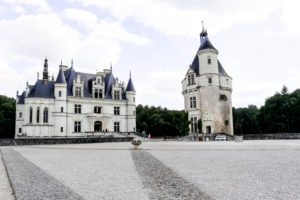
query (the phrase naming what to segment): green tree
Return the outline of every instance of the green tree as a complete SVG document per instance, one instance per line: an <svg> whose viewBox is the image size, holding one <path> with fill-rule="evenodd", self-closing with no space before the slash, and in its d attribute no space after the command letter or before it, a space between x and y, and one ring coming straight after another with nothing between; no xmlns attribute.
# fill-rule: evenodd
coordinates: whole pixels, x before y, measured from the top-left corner
<svg viewBox="0 0 300 200"><path fill-rule="evenodd" d="M12 138L14 137L15 129L15 99L0 95L0 138Z"/></svg>

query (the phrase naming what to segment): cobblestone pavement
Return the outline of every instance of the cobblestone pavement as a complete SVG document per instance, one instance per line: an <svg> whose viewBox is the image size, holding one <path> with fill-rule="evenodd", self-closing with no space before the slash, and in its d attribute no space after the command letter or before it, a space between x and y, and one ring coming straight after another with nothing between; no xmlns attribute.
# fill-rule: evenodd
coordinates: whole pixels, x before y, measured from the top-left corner
<svg viewBox="0 0 300 200"><path fill-rule="evenodd" d="M139 150L133 150L131 143L111 143L31 146L1 147L10 178L18 200L18 194L25 196L32 192L36 199L60 199L55 196L42 196L44 192L54 191L70 197L88 199L86 200L107 199L137 200L158 199L224 199L237 200L300 199L300 140L271 140L267 141L245 141L240 143L226 142L143 142ZM43 191L34 193L35 189ZM0 189L0 200L2 194Z"/></svg>

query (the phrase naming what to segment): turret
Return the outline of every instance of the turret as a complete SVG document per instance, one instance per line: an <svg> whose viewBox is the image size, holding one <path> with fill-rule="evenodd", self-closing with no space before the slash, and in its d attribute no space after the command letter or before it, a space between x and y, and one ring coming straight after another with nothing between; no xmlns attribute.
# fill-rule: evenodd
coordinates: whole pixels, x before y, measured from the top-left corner
<svg viewBox="0 0 300 200"><path fill-rule="evenodd" d="M62 67L62 65L60 65L59 68L59 72L56 79L54 87L54 94L56 99L62 100L66 100L66 97L67 93L66 95L67 89L66 91L67 85L67 84L64 73Z"/></svg>
<svg viewBox="0 0 300 200"><path fill-rule="evenodd" d="M132 80L131 76L131 72L130 71L130 75L128 83L126 89L126 97L128 101L128 103L133 104L135 104L135 97L136 93Z"/></svg>
<svg viewBox="0 0 300 200"><path fill-rule="evenodd" d="M136 93L132 80L131 76L131 72L130 71L130 75L128 83L125 91L126 95L127 103L127 114L128 118L127 127L127 131L131 132L131 131L135 132L136 130L136 108L135 99Z"/></svg>

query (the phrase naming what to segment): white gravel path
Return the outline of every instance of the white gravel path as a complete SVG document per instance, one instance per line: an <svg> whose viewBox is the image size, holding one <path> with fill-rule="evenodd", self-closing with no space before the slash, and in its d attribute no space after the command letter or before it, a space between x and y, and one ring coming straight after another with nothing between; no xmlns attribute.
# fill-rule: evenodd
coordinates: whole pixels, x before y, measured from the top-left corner
<svg viewBox="0 0 300 200"><path fill-rule="evenodd" d="M13 191L10 184L9 179L7 175L7 173L3 162L1 150L0 148L0 199L3 200L14 200L15 198L13 194Z"/></svg>

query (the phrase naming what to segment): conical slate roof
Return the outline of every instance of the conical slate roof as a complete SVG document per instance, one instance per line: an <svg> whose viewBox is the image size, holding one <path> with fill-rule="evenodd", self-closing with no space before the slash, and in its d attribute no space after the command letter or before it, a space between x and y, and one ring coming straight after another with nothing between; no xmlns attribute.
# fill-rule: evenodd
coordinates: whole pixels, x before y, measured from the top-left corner
<svg viewBox="0 0 300 200"><path fill-rule="evenodd" d="M56 80L55 83L62 83L66 84L66 81L63 70L62 71L62 67L61 66Z"/></svg>
<svg viewBox="0 0 300 200"><path fill-rule="evenodd" d="M135 92L135 89L131 78L131 74L130 72L130 76L126 89L126 91L131 91Z"/></svg>

